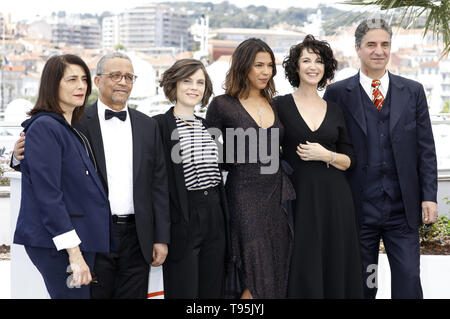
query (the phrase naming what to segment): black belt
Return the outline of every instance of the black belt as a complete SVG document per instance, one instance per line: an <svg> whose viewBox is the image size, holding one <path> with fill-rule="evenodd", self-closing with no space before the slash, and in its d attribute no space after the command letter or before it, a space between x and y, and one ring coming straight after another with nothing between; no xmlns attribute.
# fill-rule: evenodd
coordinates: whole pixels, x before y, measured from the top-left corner
<svg viewBox="0 0 450 319"><path fill-rule="evenodd" d="M219 185L211 187L205 189L193 190L188 190L188 195L199 195L208 196L208 194L218 193L219 191Z"/></svg>
<svg viewBox="0 0 450 319"><path fill-rule="evenodd" d="M118 224L130 224L135 222L135 215L133 214L129 214L131 215L112 215L112 219L113 223Z"/></svg>
<svg viewBox="0 0 450 319"><path fill-rule="evenodd" d="M216 187L205 188L207 189L194 190L190 190L187 192L188 196L188 199L190 203L191 204L195 203L199 201L204 202L205 200L208 201L214 200L212 201L220 200L219 197L219 186L214 186Z"/></svg>

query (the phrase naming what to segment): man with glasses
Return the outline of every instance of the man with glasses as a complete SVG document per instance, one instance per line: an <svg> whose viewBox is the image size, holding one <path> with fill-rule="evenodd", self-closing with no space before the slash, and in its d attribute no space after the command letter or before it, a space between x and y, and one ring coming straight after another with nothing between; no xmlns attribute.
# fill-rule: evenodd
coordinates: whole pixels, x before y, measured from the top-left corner
<svg viewBox="0 0 450 319"><path fill-rule="evenodd" d="M98 168L98 172L109 198L112 214L114 240L116 248L112 253L96 254L94 270L98 280L97 284L91 284L91 298L96 299L123 298L130 299L142 299L147 297L150 265L159 266L164 262L168 251L170 228L167 178L161 139L155 120L127 106L127 101L137 77L129 57L119 52L104 55L98 63L94 82L99 91L99 99L92 105L87 107L79 123L75 126L89 139ZM18 159L22 158L19 140L15 147L14 157Z"/></svg>

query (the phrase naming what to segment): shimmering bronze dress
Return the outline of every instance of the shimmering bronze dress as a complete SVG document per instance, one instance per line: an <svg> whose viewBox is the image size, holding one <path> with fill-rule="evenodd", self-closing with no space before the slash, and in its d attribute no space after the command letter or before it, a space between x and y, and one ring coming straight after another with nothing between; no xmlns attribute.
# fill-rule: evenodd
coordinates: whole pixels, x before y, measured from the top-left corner
<svg viewBox="0 0 450 319"><path fill-rule="evenodd" d="M290 200L295 199L295 192L279 162L279 143L283 136L284 129L276 113L274 124L266 129L260 128L254 120L237 99L227 95L222 95L214 98L209 107L206 118L209 126L218 128L222 131L224 140L224 158L227 162L224 166L228 173L225 187L229 205L231 238L231 254L226 279L226 296L230 298L239 298L246 287L254 298L286 298L287 290L289 267L293 242L293 233L286 207ZM258 149L258 156L263 142L267 144L268 154L274 153L278 162L273 172L266 174L260 170L271 165L262 163L259 155L255 162L251 150ZM245 139L245 160L240 164L236 155L239 144L237 140L242 137L245 130L256 132L257 139ZM233 152L227 151L227 131L242 127L241 133L235 132L238 137L234 139L234 145ZM271 138L278 139L275 147L271 150Z"/></svg>

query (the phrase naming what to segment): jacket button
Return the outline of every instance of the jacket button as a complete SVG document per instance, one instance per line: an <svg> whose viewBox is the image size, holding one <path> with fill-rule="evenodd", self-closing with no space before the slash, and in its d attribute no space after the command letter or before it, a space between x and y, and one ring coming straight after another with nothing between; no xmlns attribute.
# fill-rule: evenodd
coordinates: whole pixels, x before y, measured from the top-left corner
<svg viewBox="0 0 450 319"><path fill-rule="evenodd" d="M86 175L89 175L89 171L86 170Z"/></svg>

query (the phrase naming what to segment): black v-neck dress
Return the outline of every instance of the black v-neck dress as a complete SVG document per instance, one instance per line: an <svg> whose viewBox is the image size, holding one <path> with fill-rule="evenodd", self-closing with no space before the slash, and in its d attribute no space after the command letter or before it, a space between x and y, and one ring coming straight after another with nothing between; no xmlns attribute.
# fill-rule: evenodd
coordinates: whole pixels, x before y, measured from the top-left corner
<svg viewBox="0 0 450 319"><path fill-rule="evenodd" d="M282 144L283 158L294 168L290 177L296 191L296 199L294 203L294 246L289 277L288 298L362 298L363 294L362 270L355 212L351 190L343 171L321 161L303 161L296 153L297 144L309 142L318 143L327 149L348 155L352 161L351 170L354 164L353 148L346 130L343 114L338 105L328 102L325 118L316 131L310 129L300 114L294 101L293 96L289 94L275 98L274 105L285 128L284 138Z"/></svg>

